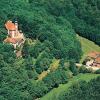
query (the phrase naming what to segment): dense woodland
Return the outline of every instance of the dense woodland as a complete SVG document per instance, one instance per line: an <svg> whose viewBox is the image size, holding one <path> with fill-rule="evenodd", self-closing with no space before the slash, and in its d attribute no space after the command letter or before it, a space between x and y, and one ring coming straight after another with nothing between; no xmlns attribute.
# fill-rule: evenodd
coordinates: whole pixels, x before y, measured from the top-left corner
<svg viewBox="0 0 100 100"><path fill-rule="evenodd" d="M82 54L81 47L80 43L76 36L76 33L93 41L97 44L100 45L100 17L99 19L100 13L100 1L98 0L76 0L63 0L0 0L0 100L34 100L43 96L50 91L50 90L59 86L59 84L63 84L67 82L69 78L73 77L74 76L81 72L76 68L75 63L75 62L79 62L80 59ZM23 31L26 38L25 44L24 44L22 52L22 57L20 58L16 58L16 54L14 53L14 49L12 45L3 43L3 41L7 35L7 30L6 30L4 25L7 20L13 20L13 21L17 20L19 23L19 28ZM38 75L42 73L43 71L47 71L54 59L60 60L58 67L55 71L51 71L47 76L42 79L44 80L38 80ZM99 100L97 99L92 99L95 100ZM73 99L68 99L71 100Z"/></svg>

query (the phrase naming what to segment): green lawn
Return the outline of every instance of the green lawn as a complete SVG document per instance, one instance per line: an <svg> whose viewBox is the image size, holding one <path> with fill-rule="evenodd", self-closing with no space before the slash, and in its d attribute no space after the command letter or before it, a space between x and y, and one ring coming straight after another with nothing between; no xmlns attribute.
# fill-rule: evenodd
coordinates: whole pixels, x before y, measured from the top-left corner
<svg viewBox="0 0 100 100"><path fill-rule="evenodd" d="M94 51L99 51L100 53L100 47L93 42L87 39L77 35L78 38L81 44L82 48L83 54L82 58L80 62L82 62L89 52Z"/></svg>
<svg viewBox="0 0 100 100"><path fill-rule="evenodd" d="M98 77L96 76L100 76L100 74L80 74L76 76L69 80L69 82L65 84L61 84L58 88L55 88L52 90L50 92L40 99L41 100L59 100L57 98L59 95L61 93L67 89L74 83L80 80L84 80L88 82L89 81L92 79Z"/></svg>

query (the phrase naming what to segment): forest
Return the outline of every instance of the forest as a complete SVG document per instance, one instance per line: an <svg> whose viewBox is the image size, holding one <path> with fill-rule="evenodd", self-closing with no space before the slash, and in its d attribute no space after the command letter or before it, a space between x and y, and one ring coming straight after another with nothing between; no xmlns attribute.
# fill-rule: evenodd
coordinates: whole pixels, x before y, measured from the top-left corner
<svg viewBox="0 0 100 100"><path fill-rule="evenodd" d="M100 46L100 0L76 0L61 0L0 0L0 100L34 100L42 97L46 94L53 89L58 87L60 84L64 84L68 82L71 78L81 73L94 73L90 70L84 69L78 69L75 64L79 62L83 53L81 49L81 45L76 35L77 34L91 40ZM60 95L59 100L72 100L83 100L82 98L84 97L83 93L86 92L85 96L88 96L88 98L93 95L90 91L97 93L91 100L99 100L100 96L99 94L100 88L99 81L100 83L100 77L97 78L88 82L80 82L72 86L68 93L66 91ZM5 28L5 22L8 20L12 20L13 22L17 20L19 24L19 27L23 32L26 38L22 51L22 57L17 58L12 45L7 43L3 42L7 35L7 31ZM41 79L38 77L44 72L49 72L46 76ZM84 90L88 88L88 91ZM78 95L81 97L78 99ZM98 70L97 74L100 73ZM88 99L83 99L86 100L90 100ZM76 92L79 94L75 94Z"/></svg>

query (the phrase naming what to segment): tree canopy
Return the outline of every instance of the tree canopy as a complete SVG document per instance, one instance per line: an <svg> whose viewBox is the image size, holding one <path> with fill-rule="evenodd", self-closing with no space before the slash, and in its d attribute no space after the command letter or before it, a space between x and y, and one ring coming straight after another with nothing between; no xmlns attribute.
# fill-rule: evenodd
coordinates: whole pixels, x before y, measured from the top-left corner
<svg viewBox="0 0 100 100"><path fill-rule="evenodd" d="M68 81L69 76L72 77L72 74L77 76L78 72L78 71L75 65L76 62L79 62L80 59L82 54L81 48L81 44L77 38L76 33L89 39L100 45L100 29L99 31L100 23L99 13L100 9L100 1L98 0L76 0L62 0L0 0L0 100L34 100L41 97L51 90L52 89L59 86L59 84L63 84ZM4 25L7 20L12 20L13 22L17 20L19 24L19 29L23 30L23 32L26 38L26 40L23 46L22 51L22 57L17 58L12 45L3 42L7 35L7 31L4 26ZM53 59L57 59L61 62L57 65L58 69L52 71L48 68L52 67ZM42 81L38 80L38 76L43 73L41 72L48 72L46 76L45 76ZM93 89L97 87L92 88L90 84L90 89ZM70 71L71 75L68 75ZM87 84L89 83L84 83Z"/></svg>

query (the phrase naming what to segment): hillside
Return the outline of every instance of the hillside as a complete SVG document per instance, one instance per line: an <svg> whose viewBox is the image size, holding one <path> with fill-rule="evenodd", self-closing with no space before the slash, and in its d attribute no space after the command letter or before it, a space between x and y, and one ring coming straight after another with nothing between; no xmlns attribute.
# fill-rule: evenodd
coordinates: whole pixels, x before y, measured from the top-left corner
<svg viewBox="0 0 100 100"><path fill-rule="evenodd" d="M58 88L56 88L54 89L47 94L39 100L58 100L58 96L64 91L70 89L69 87L73 84L77 82L78 81L83 80L88 82L89 81L92 79L98 77L96 76L100 76L100 73L99 75L95 74L78 74L80 75L76 76L70 80L69 81L68 83L63 85L62 83Z"/></svg>
<svg viewBox="0 0 100 100"><path fill-rule="evenodd" d="M61 0L0 0L0 100L36 100L49 94L52 94L53 89L55 93L57 93L56 88L59 91L63 92L64 88L69 86L74 85L75 80L79 79L79 80L83 79L84 80L89 80L99 75L100 69L94 72L85 68L80 69L76 67L76 63L79 63L82 55L83 50L83 55L82 60L91 50L95 50L99 51L100 49L99 47L89 40L94 41L96 44L100 45L100 16L100 12L99 14L100 8L100 0L76 0ZM94 93L94 99L92 100L97 100L97 97L96 92L97 92L99 87L98 82L99 78L93 81L91 84L85 83L80 85L80 90L81 92L81 85L85 88L89 88L92 84L95 88L95 82L96 80L97 88L95 93L94 88L91 88L86 92L86 96L92 89ZM71 92L75 91L73 87ZM62 95L61 98L65 98L61 92ZM77 37L76 33L80 35ZM80 96L80 100L83 98ZM84 75L80 73L85 73ZM85 100L89 100L90 96L89 98ZM76 99L79 96L77 95ZM79 36L83 36L84 38ZM90 40L85 39L87 38ZM82 43L82 48L81 46ZM84 88L83 91L84 93Z"/></svg>
<svg viewBox="0 0 100 100"><path fill-rule="evenodd" d="M60 94L64 91L68 89L72 84L80 80L90 81L92 79L98 76L100 76L100 75L94 74L78 74L80 75L73 77L75 78L70 79L70 81L66 84L62 85L64 84L62 84L57 88L54 89L41 98L40 100L59 100L57 98L59 95ZM84 61L83 60L84 58L85 60L85 58L89 52L94 51L99 51L100 53L100 47L93 42L85 38L78 35L77 36L77 37L79 40L81 44L82 48L83 55L81 61L80 62Z"/></svg>
<svg viewBox="0 0 100 100"><path fill-rule="evenodd" d="M43 0L10 0L1 0L0 3L0 35L0 80L1 78L0 85L0 100L34 100L40 97L41 97L50 91L55 87L56 87L60 84L65 83L67 80L67 76L70 77L70 73L76 74L77 73L76 69L75 71L69 69L71 65L63 66L65 62L70 63L72 63L74 68L74 62L79 61L81 56L81 47L79 41L77 40L75 32L70 22L62 16L57 17L53 15L47 9L49 8L42 2L46 2L48 3L51 1ZM25 41L22 49L18 47L14 48L13 45L21 41L15 41L15 36L19 34L18 33L21 29L25 37ZM22 52L20 57L16 57L16 53L15 52L16 49L21 49ZM14 28L10 27L10 28L5 27L5 25L8 26L7 22L11 24L10 25L14 26ZM5 43L4 41L7 37L11 39L10 43L9 41ZM17 24L18 29L16 31L15 23L15 22L19 22ZM68 72L65 70L67 70L67 66L68 66ZM13 42L11 41L14 40Z"/></svg>

